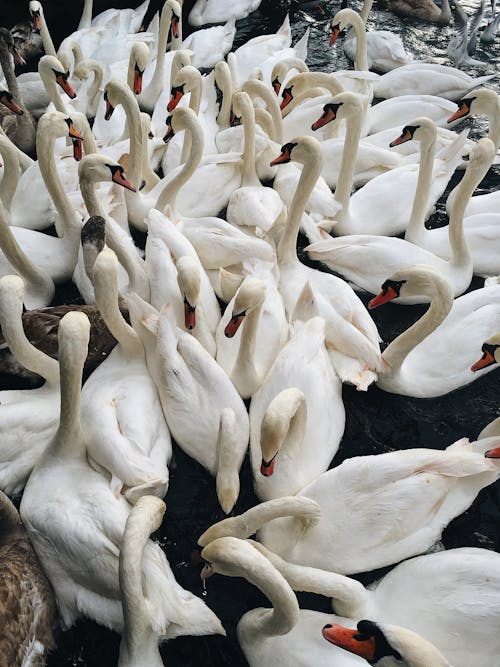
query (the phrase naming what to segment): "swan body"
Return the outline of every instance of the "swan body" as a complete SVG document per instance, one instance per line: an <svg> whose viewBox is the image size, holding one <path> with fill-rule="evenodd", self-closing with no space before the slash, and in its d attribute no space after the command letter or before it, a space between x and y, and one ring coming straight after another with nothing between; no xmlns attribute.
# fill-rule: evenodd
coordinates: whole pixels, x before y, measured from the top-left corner
<svg viewBox="0 0 500 667"><path fill-rule="evenodd" d="M132 295L129 299L132 322L145 346L148 367L157 387L169 429L178 444L216 477L217 494L223 510L228 514L236 501L239 491L239 471L247 448L249 431L248 416L242 401L226 374L197 340L174 325L169 321L169 310L165 309L159 314L153 307ZM197 420L186 418L196 401Z"/></svg>
<svg viewBox="0 0 500 667"><path fill-rule="evenodd" d="M418 2L408 2L408 0L391 0L388 4L388 9L397 15L404 17L410 17L419 19L440 25L448 25L451 19L451 11L449 1L444 0L440 9L432 0L418 0Z"/></svg>
<svg viewBox="0 0 500 667"><path fill-rule="evenodd" d="M261 0L239 0L228 2L224 0L197 0L191 10L188 19L189 23L194 26L199 26L211 23L222 23L232 18L236 20L244 18L254 11L259 7Z"/></svg>
<svg viewBox="0 0 500 667"><path fill-rule="evenodd" d="M3 603L0 617L3 629L0 645L2 658L8 665L44 665L46 653L54 648L53 628L56 616L56 607L54 597L48 581L42 570L21 522L18 511L5 494L0 491L0 525L1 529L0 552L0 587Z"/></svg>
<svg viewBox="0 0 500 667"><path fill-rule="evenodd" d="M61 321L59 332L62 406L59 428L44 456L33 472L25 489L20 512L35 549L56 594L61 621L68 628L83 614L118 632L123 631L123 616L119 585L119 554L130 506L124 498L114 496L105 477L90 468L86 459L85 442L79 411L81 376L89 333L88 319L81 313L68 313ZM155 627L162 640L186 632L197 633L224 632L217 617L197 598L179 586L159 545L148 540L141 567L145 591L155 610Z"/></svg>
<svg viewBox="0 0 500 667"><path fill-rule="evenodd" d="M378 378L377 384L386 391L423 398L443 395L473 381L476 377L492 370L492 365L474 374L470 372L470 365L484 341L499 330L500 324L499 292L497 283L468 293L453 301L450 285L433 268L417 266L399 270L385 283L384 296L380 295L371 301L371 308L398 295L427 294L432 304L426 314L411 327L392 342L384 352L383 357L389 366L388 372Z"/></svg>
<svg viewBox="0 0 500 667"><path fill-rule="evenodd" d="M321 318L315 317L303 323L297 322L291 339L278 353L260 388L253 396L250 408L250 456L256 494L264 500L297 493L305 486L328 468L337 450L344 431L345 415L341 392L341 383L330 363L325 346L325 323Z"/></svg>

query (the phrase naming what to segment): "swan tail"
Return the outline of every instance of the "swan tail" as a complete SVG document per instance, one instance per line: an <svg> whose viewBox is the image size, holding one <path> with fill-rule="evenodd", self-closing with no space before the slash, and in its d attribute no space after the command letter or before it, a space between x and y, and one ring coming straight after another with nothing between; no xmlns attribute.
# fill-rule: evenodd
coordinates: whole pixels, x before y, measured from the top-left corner
<svg viewBox="0 0 500 667"><path fill-rule="evenodd" d="M492 79L498 77L498 73L486 75L479 77L474 78L474 85L465 91L461 96L463 98L467 97L468 94L472 91L486 83Z"/></svg>
<svg viewBox="0 0 500 667"><path fill-rule="evenodd" d="M300 294L296 302L291 319L293 323L296 320L307 321L319 314L318 306L309 281L306 281Z"/></svg>
<svg viewBox="0 0 500 667"><path fill-rule="evenodd" d="M437 157L447 164L448 168L455 172L456 167L461 164L463 155L469 132L468 128L459 133L457 137L439 152Z"/></svg>
<svg viewBox="0 0 500 667"><path fill-rule="evenodd" d="M310 28L308 27L301 38L297 41L293 48L294 48L296 57L301 59L305 61L307 56L308 48L308 43Z"/></svg>

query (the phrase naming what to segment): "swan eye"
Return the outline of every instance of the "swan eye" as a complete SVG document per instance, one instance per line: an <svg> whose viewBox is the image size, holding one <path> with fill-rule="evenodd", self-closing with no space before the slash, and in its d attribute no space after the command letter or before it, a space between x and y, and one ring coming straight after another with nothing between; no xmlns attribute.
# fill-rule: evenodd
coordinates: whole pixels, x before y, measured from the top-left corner
<svg viewBox="0 0 500 667"><path fill-rule="evenodd" d="M398 298L400 295L400 291L403 284L407 282L406 280L396 281L390 280L386 280L382 286L382 292L385 296L392 290ZM395 298L397 297L392 297Z"/></svg>

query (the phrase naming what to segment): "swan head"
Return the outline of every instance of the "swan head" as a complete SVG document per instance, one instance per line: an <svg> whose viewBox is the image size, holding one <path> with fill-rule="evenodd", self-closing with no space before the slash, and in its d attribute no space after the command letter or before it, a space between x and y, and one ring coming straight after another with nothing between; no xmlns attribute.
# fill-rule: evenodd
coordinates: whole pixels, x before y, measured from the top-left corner
<svg viewBox="0 0 500 667"><path fill-rule="evenodd" d="M414 266L403 268L393 273L381 286L381 292L368 302L368 308L372 309L396 299L401 296L413 296L432 295L438 292L453 303L453 290L448 280L437 270L430 266L424 265L414 265Z"/></svg>
<svg viewBox="0 0 500 667"><path fill-rule="evenodd" d="M17 115L21 115L24 113L22 108L17 105L14 101L11 93L6 90L2 90L4 91L0 91L0 103L1 103Z"/></svg>
<svg viewBox="0 0 500 667"><path fill-rule="evenodd" d="M231 319L226 326L224 332L226 337L230 338L234 336L248 313L260 306L264 301L266 293L266 287L264 282L257 278L247 277L242 283L235 297Z"/></svg>
<svg viewBox="0 0 500 667"><path fill-rule="evenodd" d="M470 368L474 372L492 365L500 363L500 333L497 333L484 342L481 349L482 351L482 357L474 363Z"/></svg>
<svg viewBox="0 0 500 667"><path fill-rule="evenodd" d="M195 328L196 324L196 308L200 294L201 282L200 268L198 262L194 256L183 256L178 259L176 263L177 273L177 281L183 298L184 306L185 326L187 330L191 330Z"/></svg>
<svg viewBox="0 0 500 667"><path fill-rule="evenodd" d="M363 101L363 96L352 92L347 91L338 94L333 97L331 102L324 105L322 115L311 125L311 129L314 131L335 120L347 119L355 115L362 116L364 112Z"/></svg>
<svg viewBox="0 0 500 667"><path fill-rule="evenodd" d="M29 11L34 23L33 29L35 33L39 33L41 29L41 18L43 14L43 9L41 3L36 0L31 0L29 3Z"/></svg>
<svg viewBox="0 0 500 667"><path fill-rule="evenodd" d="M191 132L192 139L194 138L196 142L203 142L203 131L196 114L191 108L177 108L166 118L166 133L163 140L167 144L175 134L183 130L187 130Z"/></svg>
<svg viewBox="0 0 500 667"><path fill-rule="evenodd" d="M49 133L56 137L69 137L76 140L83 140L83 138L77 130L75 129L72 118L58 111L47 112L39 119L37 131L43 133Z"/></svg>
<svg viewBox="0 0 500 667"><path fill-rule="evenodd" d="M252 546L250 542L231 536L226 536L215 539L202 549L201 556L206 564L201 576L205 578L211 574L216 573L231 577L236 577L245 576L258 565L267 562L265 566L269 567L270 564L260 552Z"/></svg>
<svg viewBox="0 0 500 667"><path fill-rule="evenodd" d="M170 100L167 105L167 111L170 113L175 109L185 94L191 91L196 87L202 85L202 79L201 74L197 68L191 65L186 65L179 70L172 83Z"/></svg>
<svg viewBox="0 0 500 667"><path fill-rule="evenodd" d="M167 3L170 8L172 13L171 16L170 26L172 37L176 39L180 38L180 24L182 13L182 7L180 3L175 0L167 0Z"/></svg>
<svg viewBox="0 0 500 667"><path fill-rule="evenodd" d="M353 20L359 16L349 8L344 8L337 12L335 16L333 17L331 27L332 31L330 39L330 47L335 43L337 39L346 37L346 28L352 25Z"/></svg>
<svg viewBox="0 0 500 667"><path fill-rule="evenodd" d="M472 111L488 114L494 114L498 107L499 101L498 94L493 90L485 88L480 88L474 90L465 97L456 102L458 108L446 122L449 124L459 119L467 117Z"/></svg>
<svg viewBox="0 0 500 667"><path fill-rule="evenodd" d="M105 86L103 96L106 104L105 115L105 120L109 120L112 116L114 110L117 105L121 104L124 97L131 97L131 92L129 86L123 82L118 80L110 80Z"/></svg>
<svg viewBox="0 0 500 667"><path fill-rule="evenodd" d="M362 657L375 667L379 665L386 667L404 665L415 666L431 665L435 667L450 667L450 663L444 657L435 646L414 632L406 628L385 624L376 623L370 620L362 620L357 623L357 629L352 629L336 624L325 625L322 630L323 637L331 643L349 652Z"/></svg>
<svg viewBox="0 0 500 667"><path fill-rule="evenodd" d="M149 62L150 56L150 51L148 45L143 42L138 41L133 44L130 54L129 72L133 73L132 82L128 82L135 95L141 94L142 90L143 76L145 69Z"/></svg>
<svg viewBox="0 0 500 667"><path fill-rule="evenodd" d="M389 146L392 147L405 143L414 139L421 141L430 140L430 141L434 140L437 134L437 130L433 121L425 117L419 117L409 124L404 126L401 133L397 138L390 142Z"/></svg>
<svg viewBox="0 0 500 667"><path fill-rule="evenodd" d="M246 113L250 114L255 111L252 102L248 93L243 91L239 91L233 94L232 100L233 112L235 116L241 118L242 114Z"/></svg>
<svg viewBox="0 0 500 667"><path fill-rule="evenodd" d="M293 160L302 164L308 164L314 161L317 164L323 164L323 151L320 142L313 137L306 136L296 138L282 146L280 155L273 159L270 163L271 166L287 163Z"/></svg>
<svg viewBox="0 0 500 667"><path fill-rule="evenodd" d="M56 82L67 95L72 99L76 98L76 93L68 81L70 72L65 69L60 61L57 57L50 55L45 55L40 60L38 64L38 70L41 76L44 80L53 76Z"/></svg>
<svg viewBox="0 0 500 667"><path fill-rule="evenodd" d="M294 57L284 58L279 60L274 66L271 73L271 84L276 95L279 95L281 87L287 73L293 69L297 70L299 73L308 71L308 67L302 59Z"/></svg>
<svg viewBox="0 0 500 667"><path fill-rule="evenodd" d="M80 161L78 170L80 181L86 180L96 182L101 181L110 182L112 181L133 192L137 192L135 188L126 178L124 173L124 169L119 163L104 155L100 154L89 154Z"/></svg>

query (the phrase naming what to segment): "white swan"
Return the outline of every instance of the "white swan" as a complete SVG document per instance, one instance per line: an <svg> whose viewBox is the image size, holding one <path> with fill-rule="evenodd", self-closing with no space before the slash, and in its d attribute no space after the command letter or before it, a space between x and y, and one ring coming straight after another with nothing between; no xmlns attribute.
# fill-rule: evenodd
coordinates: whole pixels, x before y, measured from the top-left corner
<svg viewBox="0 0 500 667"><path fill-rule="evenodd" d="M472 291L460 297L454 301L450 285L440 274L430 267L415 266L400 270L390 276L382 286L382 292L370 302L369 306L373 308L400 296L413 296L425 294L431 301L429 309L416 323L398 337L384 350L383 357L390 368L383 377L379 376L377 383L385 391L423 398L443 395L475 380L477 376L491 371L493 367L487 367L475 376L470 370L470 364L484 340L500 330L500 290L498 284Z"/></svg>
<svg viewBox="0 0 500 667"><path fill-rule="evenodd" d="M119 576L124 622L124 630L121 640L118 667L140 667L144 665L151 667L163 667L164 664L158 649L159 636L155 621L156 611L144 593L142 578L142 564L143 552L151 534L161 526L166 507L163 501L153 496L142 496L129 513L125 526L119 560Z"/></svg>
<svg viewBox="0 0 500 667"><path fill-rule="evenodd" d="M118 306L118 262L114 253L106 247L99 254L94 263L92 277L95 289L96 304L108 328L117 340L118 344L87 380L82 391L81 404L81 415L86 431L87 452L92 465L97 464L97 469L111 476L110 485L115 494L122 492L133 505L141 495L152 494L162 497L166 494L168 483L168 465L172 452L172 445L156 388L146 367L144 350L138 335L124 320Z"/></svg>
<svg viewBox="0 0 500 667"><path fill-rule="evenodd" d="M144 344L148 367L157 387L168 426L178 445L189 455L194 458L216 477L217 496L223 509L227 514L236 502L239 492L239 471L247 449L249 432L248 417L244 404L226 374L198 341L169 321L169 309L164 309L160 314L151 306L132 294L129 298L131 322ZM197 419L188 417L196 404Z"/></svg>
<svg viewBox="0 0 500 667"><path fill-rule="evenodd" d="M212 23L222 23L231 18L238 20L244 18L259 7L261 0L196 0L196 1L189 14L188 20L191 25L196 26Z"/></svg>
<svg viewBox="0 0 500 667"><path fill-rule="evenodd" d="M265 267L259 268L257 263L257 269L244 278L234 297L228 305L216 331L217 351L217 361L228 374L242 398L249 398L258 390L267 374L276 356L288 338L288 327L282 298L278 291L275 279Z"/></svg>
<svg viewBox="0 0 500 667"><path fill-rule="evenodd" d="M424 223L428 204L428 193L433 177L433 144L435 140L435 131L428 119L415 119L411 126L406 126L399 140L403 141L411 136L422 137L422 161L420 167L418 183L409 224L410 239L406 240L393 237L359 234L318 241L307 248L311 258L322 261L360 288L372 293L378 293L380 285L389 274L413 264L432 266L448 280L455 296L459 296L469 287L473 272L473 261L468 245L468 239L464 234L464 209L472 194L485 175L495 153L495 148L489 139L481 139L470 154L470 159L450 216L450 222L446 232L450 259L444 259L437 253L414 245L415 228L420 235L426 234ZM399 303L420 303L428 300L428 295L421 294Z"/></svg>
<svg viewBox="0 0 500 667"><path fill-rule="evenodd" d="M59 371L57 362L32 346L25 336L21 319L23 307L24 288L23 281L17 276L5 276L0 281L0 321L3 335L14 357L25 367L43 377L45 381L42 387L29 390L5 390L0 393L0 412L1 434L0 459L0 489L10 495L21 492L33 468L41 457L56 431L59 418Z"/></svg>
<svg viewBox="0 0 500 667"><path fill-rule="evenodd" d="M280 273L279 288L282 293L288 317L291 318L298 299L308 281L318 305L318 314L326 320L326 344L349 357L362 360L372 370L381 370L381 361L378 343L378 332L362 303L349 286L341 279L315 270L300 263L296 253L296 241L305 204L324 166L320 143L312 137L300 137L282 147L282 152L271 164L280 164L293 160L303 164L303 168L294 198L288 212L287 228L281 239L277 250Z"/></svg>
<svg viewBox="0 0 500 667"><path fill-rule="evenodd" d="M371 618L377 622L401 625L416 632L436 646L450 661L454 667L469 667L473 664L483 667L492 667L500 649L500 642L496 633L500 612L500 556L493 551L477 548L459 548L421 556L402 562L367 590L358 581L335 573L291 564L256 543L257 547L284 577L292 588L319 593L333 597L335 612L350 619ZM212 526L200 537L199 544L204 547L220 537L231 535L237 537L247 532L237 516ZM289 511L303 517L305 531L318 506L309 499L293 497L288 499ZM339 620L333 614L330 622Z"/></svg>
<svg viewBox="0 0 500 667"><path fill-rule="evenodd" d="M332 621L333 615L307 609L300 609L294 592L285 579L254 542L240 540L229 536L216 539L203 549L202 556L208 564L202 572L202 579L214 572L231 577L243 577L262 591L270 601L273 607L251 609L242 616L237 625L237 638L250 667L275 667L280 664L292 664L296 667L331 667L338 664L344 667L363 667L363 661L355 656L344 658L340 649L336 651L323 640L320 633L321 627ZM308 590L307 575L302 577L300 590ZM338 621L349 624L349 619L343 618Z"/></svg>
<svg viewBox="0 0 500 667"><path fill-rule="evenodd" d="M440 538L444 527L469 507L481 489L495 481L500 474L500 468L496 458L485 458L484 454L497 445L499 438L488 438L472 443L464 437L443 451L419 448L347 459L339 466L321 474L299 491L296 498L305 498L318 504L320 515L305 531L301 519L287 514L290 499L285 497L264 503L253 508L236 520L230 534L240 537L247 537L257 530L259 541L289 562L317 567L344 574L367 571L395 563L429 549Z"/></svg>
<svg viewBox="0 0 500 667"><path fill-rule="evenodd" d="M250 407L250 456L256 494L265 500L296 493L327 469L336 453L344 431L345 415L340 382L330 363L325 346L325 323L322 318L314 317L305 322L296 322L290 341L279 351L259 390L254 394Z"/></svg>
<svg viewBox="0 0 500 667"><path fill-rule="evenodd" d="M435 646L416 633L400 626L376 623L369 620L362 620L357 623L356 630L336 624L326 624L321 631L325 639L337 647L344 649L352 654L361 656L372 665L378 666L387 665L414 667L425 667L429 665L436 667L452 667L451 664Z"/></svg>
<svg viewBox="0 0 500 667"><path fill-rule="evenodd" d="M43 458L32 473L24 491L20 513L34 547L52 585L57 599L62 624L69 628L82 614L118 632L123 631L123 619L119 583L119 552L130 507L123 497L116 498L111 491L107 480L87 465L86 441L80 418L80 390L83 364L86 354L89 335L89 321L83 313L71 312L62 319L59 328L59 349L61 389L61 411L59 427ZM200 600L179 586L159 545L149 541L145 547L142 568L145 593L156 611L156 629L162 640L182 634L224 633L219 620Z"/></svg>
<svg viewBox="0 0 500 667"><path fill-rule="evenodd" d="M337 221L335 230L337 235L368 233L379 235L397 235L404 231L410 217L411 205L417 185L419 169L414 163L405 164L370 180L364 187L351 194L356 162L356 156L361 132L363 112L363 102L360 96L354 93L346 92L334 97L331 103L325 105L323 114L312 127L316 128L336 120L346 119L346 137L342 154L342 159L335 192L335 199L342 206L342 210L334 217ZM464 134L444 155L445 159L438 163L439 171L435 172L428 197L427 210L428 215L441 195L455 169L461 161L461 154L466 138ZM434 149L434 141L428 149L427 155L421 154L421 161L428 170L432 164L430 149ZM389 200L393 201L390 208L383 204ZM395 191L399 193L397 200L392 196Z"/></svg>

